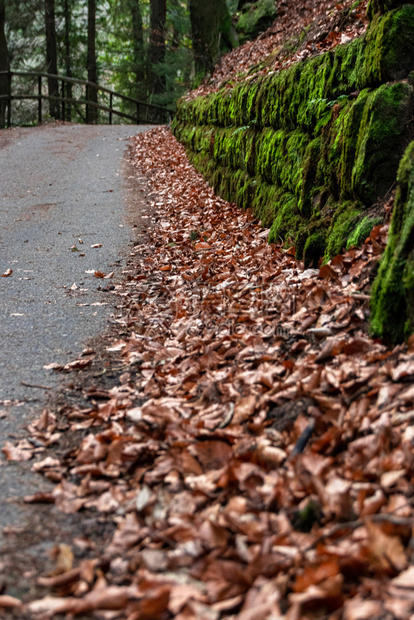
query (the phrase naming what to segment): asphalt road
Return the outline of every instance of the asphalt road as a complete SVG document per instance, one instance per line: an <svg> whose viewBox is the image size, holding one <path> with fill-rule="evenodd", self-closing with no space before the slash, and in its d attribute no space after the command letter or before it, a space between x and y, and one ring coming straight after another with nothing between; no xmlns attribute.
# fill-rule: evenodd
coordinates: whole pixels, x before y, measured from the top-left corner
<svg viewBox="0 0 414 620"><path fill-rule="evenodd" d="M86 272L93 270L115 271L115 279L133 236L126 198L126 188L122 173L124 156L128 137L149 128L144 126L101 126L55 125L26 129L4 130L0 132L0 275L12 270L12 276L0 278L0 449L8 439L24 436L26 424L41 412L47 390L22 384L41 385L56 389L61 379L57 373L44 369L44 365L53 362L64 364L78 357L89 339L103 331L112 310L110 303L113 296L98 290L103 281ZM21 516L17 507L3 502L5 498L32 492L37 489L39 477L30 473L30 469L20 464L6 464L0 470L0 540L2 527ZM103 246L92 248L96 243Z"/></svg>

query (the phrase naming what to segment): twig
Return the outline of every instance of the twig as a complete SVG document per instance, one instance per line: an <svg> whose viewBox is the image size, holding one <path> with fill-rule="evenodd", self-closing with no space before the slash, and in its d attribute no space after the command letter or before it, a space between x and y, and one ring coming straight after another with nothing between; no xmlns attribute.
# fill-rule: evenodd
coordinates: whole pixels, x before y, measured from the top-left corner
<svg viewBox="0 0 414 620"><path fill-rule="evenodd" d="M401 517L385 514L374 514L358 520L337 524L325 533L323 533L317 538L304 550L306 552L314 548L325 539L328 538L345 529L352 530L356 529L365 525L366 520L371 520L377 522L387 522L394 525L411 526L413 525L413 521L412 517L408 518Z"/></svg>
<svg viewBox="0 0 414 620"><path fill-rule="evenodd" d="M39 384L34 384L28 383L24 381L21 381L21 385L32 388L36 388L48 390L51 390L52 388L51 386L47 386Z"/></svg>
<svg viewBox="0 0 414 620"><path fill-rule="evenodd" d="M298 440L289 457L289 459L294 456L302 453L312 435L313 431L315 427L315 420L313 417L300 436Z"/></svg>

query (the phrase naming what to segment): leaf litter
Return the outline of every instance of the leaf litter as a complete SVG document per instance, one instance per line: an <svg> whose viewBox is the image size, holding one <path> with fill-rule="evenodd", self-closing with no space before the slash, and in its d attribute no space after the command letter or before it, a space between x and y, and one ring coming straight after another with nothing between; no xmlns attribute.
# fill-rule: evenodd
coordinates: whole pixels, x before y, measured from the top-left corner
<svg viewBox="0 0 414 620"><path fill-rule="evenodd" d="M112 521L116 530L102 557L85 543L84 559L75 559L70 548L57 548L55 572L38 576L38 586L45 588L45 596L21 605L30 618L50 618L59 615L135 620L253 618L362 620L377 616L404 620L414 614L413 550L414 340L391 349L369 337L367 322L370 284L387 237L388 224L375 227L361 248L353 248L317 269L306 269L294 257L294 249L267 245L267 234L250 214L218 198L188 162L184 150L165 127L134 137L130 156L138 174L146 174L154 195L151 226L138 239L124 273L124 283L113 292L122 304L114 318L124 334L108 347L123 362L118 384L109 389L98 383L84 392L91 405L83 409L67 406L67 433L79 437L74 449L58 457L53 448L63 439L56 413L46 410L29 428L31 438L3 448L7 460L33 460L33 469L55 483L54 491L24 498L28 502L52 503L68 515L94 509L97 520ZM0 599L0 608L12 608L20 604L5 594ZM81 373L83 360L77 360L63 369Z"/></svg>

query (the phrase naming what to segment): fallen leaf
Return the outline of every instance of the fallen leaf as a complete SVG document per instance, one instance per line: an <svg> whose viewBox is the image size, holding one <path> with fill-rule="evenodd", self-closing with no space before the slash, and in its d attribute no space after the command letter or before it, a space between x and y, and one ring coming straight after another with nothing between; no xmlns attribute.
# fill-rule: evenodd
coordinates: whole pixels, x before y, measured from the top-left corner
<svg viewBox="0 0 414 620"><path fill-rule="evenodd" d="M8 595L2 594L4 595L0 595L0 608L8 609L19 608L23 606L23 602L18 599L9 595Z"/></svg>

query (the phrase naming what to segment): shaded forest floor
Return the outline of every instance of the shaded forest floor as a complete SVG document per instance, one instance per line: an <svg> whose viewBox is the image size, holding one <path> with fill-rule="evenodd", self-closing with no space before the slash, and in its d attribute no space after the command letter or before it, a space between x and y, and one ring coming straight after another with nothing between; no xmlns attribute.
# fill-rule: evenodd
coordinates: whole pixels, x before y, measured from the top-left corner
<svg viewBox="0 0 414 620"><path fill-rule="evenodd" d="M30 427L31 440L4 449L8 459L35 457L34 469L57 484L52 492L25 498L25 502L50 502L66 513L95 514L99 528L114 532L102 554L93 551L93 538L79 538L57 550L55 569L37 578L37 586L47 594L21 607L19 601L0 595L0 604L16 605L15 617L47 618L62 613L103 618L243 618L408 618L414 611L412 555L413 490L413 343L391 349L370 339L367 332L369 285L386 240L387 226L377 227L361 249L353 249L319 269L304 270L291 251L266 244L267 233L247 214L218 198L188 163L184 150L166 129L156 129L135 138L130 156L139 173L147 175L154 197L148 227L132 254L123 279L110 294L118 296L117 336L99 361L92 352L65 369L73 374L72 392L79 388L78 401L67 398L65 409L47 411ZM116 370L116 381L105 378L105 369ZM94 366L104 369L101 373L87 371Z"/></svg>

